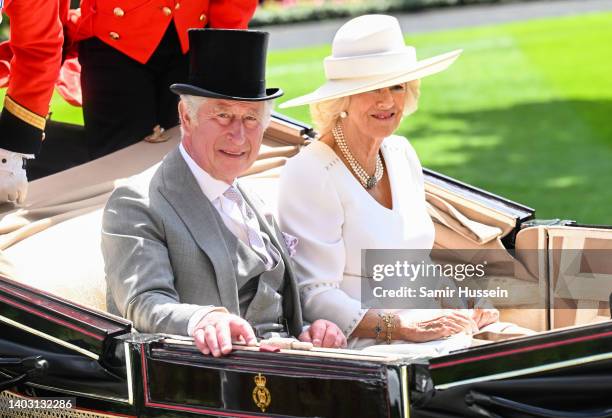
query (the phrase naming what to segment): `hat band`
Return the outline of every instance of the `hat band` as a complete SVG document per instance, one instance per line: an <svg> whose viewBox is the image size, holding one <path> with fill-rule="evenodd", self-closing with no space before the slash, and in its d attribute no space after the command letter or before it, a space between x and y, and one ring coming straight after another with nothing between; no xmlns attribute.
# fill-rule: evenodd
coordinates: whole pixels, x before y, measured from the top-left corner
<svg viewBox="0 0 612 418"><path fill-rule="evenodd" d="M332 56L324 58L324 66L326 78L332 80L363 78L399 72L407 70L414 66L417 62L416 57L416 50L412 47L407 47L400 51L341 58L336 58Z"/></svg>

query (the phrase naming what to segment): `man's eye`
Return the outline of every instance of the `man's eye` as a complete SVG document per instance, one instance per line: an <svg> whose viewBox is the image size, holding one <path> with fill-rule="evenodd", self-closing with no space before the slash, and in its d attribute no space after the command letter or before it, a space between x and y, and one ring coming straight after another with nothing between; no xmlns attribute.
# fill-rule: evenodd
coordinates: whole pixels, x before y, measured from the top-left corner
<svg viewBox="0 0 612 418"><path fill-rule="evenodd" d="M231 114L224 112L219 112L218 114L217 112L217 117L226 119L230 119L231 118Z"/></svg>
<svg viewBox="0 0 612 418"><path fill-rule="evenodd" d="M395 85L390 88L392 92L393 91L401 91L405 90L405 86L402 84L397 84L399 85Z"/></svg>

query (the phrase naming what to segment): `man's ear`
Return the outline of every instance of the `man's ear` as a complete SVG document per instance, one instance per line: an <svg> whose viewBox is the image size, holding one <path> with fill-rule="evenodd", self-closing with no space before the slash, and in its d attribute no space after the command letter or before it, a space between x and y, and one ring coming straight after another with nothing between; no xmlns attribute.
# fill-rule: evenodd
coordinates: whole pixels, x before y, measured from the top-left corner
<svg viewBox="0 0 612 418"><path fill-rule="evenodd" d="M191 131L193 121L192 121L190 113L188 112L186 103L182 100L180 100L178 104L178 108L179 118L181 124L184 128L185 130L190 131Z"/></svg>

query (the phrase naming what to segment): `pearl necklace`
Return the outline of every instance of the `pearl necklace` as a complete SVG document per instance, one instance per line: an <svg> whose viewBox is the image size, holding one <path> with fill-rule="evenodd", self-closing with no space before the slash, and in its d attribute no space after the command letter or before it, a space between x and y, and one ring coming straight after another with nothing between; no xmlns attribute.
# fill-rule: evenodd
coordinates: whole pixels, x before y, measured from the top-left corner
<svg viewBox="0 0 612 418"><path fill-rule="evenodd" d="M359 164L350 151L345 139L341 124L337 124L332 130L332 135L342 154L347 161L360 182L366 189L371 189L377 185L377 183L383 178L384 169L379 151L377 155L375 171L374 175L370 176L363 167Z"/></svg>

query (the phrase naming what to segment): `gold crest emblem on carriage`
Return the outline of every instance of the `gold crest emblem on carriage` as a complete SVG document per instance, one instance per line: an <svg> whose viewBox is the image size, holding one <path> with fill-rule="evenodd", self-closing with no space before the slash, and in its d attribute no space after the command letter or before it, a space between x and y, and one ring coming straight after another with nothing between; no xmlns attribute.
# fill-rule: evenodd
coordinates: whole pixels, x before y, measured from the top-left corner
<svg viewBox="0 0 612 418"><path fill-rule="evenodd" d="M253 400L257 407L259 407L263 413L267 409L271 402L271 395L270 391L266 387L266 377L258 373L258 375L254 377L254 379L256 386L253 390L252 395Z"/></svg>

